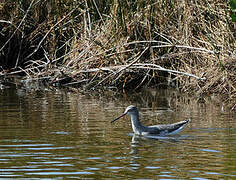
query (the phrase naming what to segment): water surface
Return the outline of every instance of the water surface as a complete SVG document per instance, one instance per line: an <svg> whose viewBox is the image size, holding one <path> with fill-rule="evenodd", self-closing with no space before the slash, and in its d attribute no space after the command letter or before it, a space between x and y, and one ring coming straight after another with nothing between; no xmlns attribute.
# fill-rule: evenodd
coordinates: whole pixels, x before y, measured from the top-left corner
<svg viewBox="0 0 236 180"><path fill-rule="evenodd" d="M103 178L134 179L236 179L236 116L228 111L217 97L204 97L203 101L172 90L155 90L147 89L139 93L129 94L117 94L110 92L95 94L70 93L64 90L33 90L14 87L0 90L0 178L49 179L78 178L99 179ZM130 122L128 117L121 119L113 124L109 122L122 113L129 104L135 104L140 110L143 124L148 125L172 123L189 118L193 119L178 136L146 138L133 135Z"/></svg>

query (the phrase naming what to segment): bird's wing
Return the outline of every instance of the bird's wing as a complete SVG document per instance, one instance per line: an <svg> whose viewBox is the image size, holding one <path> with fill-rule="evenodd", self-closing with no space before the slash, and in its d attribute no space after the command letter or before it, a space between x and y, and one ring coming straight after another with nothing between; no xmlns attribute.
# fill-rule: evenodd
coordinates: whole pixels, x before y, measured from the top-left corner
<svg viewBox="0 0 236 180"><path fill-rule="evenodd" d="M191 119L183 121L182 121L172 124L162 125L160 125L148 126L152 129L154 130L150 133L156 134L156 133L160 134L165 133L171 133L178 130L178 129L182 129L190 120Z"/></svg>

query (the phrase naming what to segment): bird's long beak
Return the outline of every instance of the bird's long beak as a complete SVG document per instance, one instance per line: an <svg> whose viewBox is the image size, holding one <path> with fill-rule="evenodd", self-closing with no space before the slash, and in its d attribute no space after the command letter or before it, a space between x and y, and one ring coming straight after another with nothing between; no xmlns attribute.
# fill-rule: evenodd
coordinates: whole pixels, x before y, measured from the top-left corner
<svg viewBox="0 0 236 180"><path fill-rule="evenodd" d="M112 123L119 119L127 114L128 113L123 113L123 114L111 121L111 123Z"/></svg>

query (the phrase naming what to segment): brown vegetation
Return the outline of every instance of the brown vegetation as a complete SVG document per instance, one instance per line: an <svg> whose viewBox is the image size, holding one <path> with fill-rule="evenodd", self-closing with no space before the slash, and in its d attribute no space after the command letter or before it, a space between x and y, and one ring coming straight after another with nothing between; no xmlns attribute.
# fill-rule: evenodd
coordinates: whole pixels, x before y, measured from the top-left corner
<svg viewBox="0 0 236 180"><path fill-rule="evenodd" d="M218 93L224 95L231 104L232 109L236 109L236 43L235 39L236 31L236 23L231 21L228 1L224 0L212 1L208 0L200 1L160 1L146 0L124 1L117 0L99 1L92 0L74 1L68 0L63 2L59 1L33 0L23 1L1 1L0 6L0 75L23 74L27 78L44 81L51 85L78 87L84 89L116 89L120 90L135 89L145 86L155 86L161 84L178 86L182 90L197 92L199 95L209 93Z"/></svg>

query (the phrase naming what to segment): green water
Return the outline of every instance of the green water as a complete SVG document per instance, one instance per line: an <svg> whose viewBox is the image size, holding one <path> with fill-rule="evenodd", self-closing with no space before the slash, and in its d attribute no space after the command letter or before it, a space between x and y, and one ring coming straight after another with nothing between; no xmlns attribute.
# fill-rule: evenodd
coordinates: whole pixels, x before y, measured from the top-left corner
<svg viewBox="0 0 236 180"><path fill-rule="evenodd" d="M205 97L205 102L200 102L197 98L184 95L172 90L146 90L136 94L120 94L110 93L93 95L54 90L35 90L19 88L0 89L0 178L18 179L62 179L66 178L89 179L188 179L236 179L236 116L230 113L227 109L223 109L223 105L217 97ZM193 119L178 136L164 137L158 137L151 139L133 135L129 117L122 119L111 125L110 121L122 113L129 104L135 104L140 110L143 124L148 125L172 123L189 118Z"/></svg>

